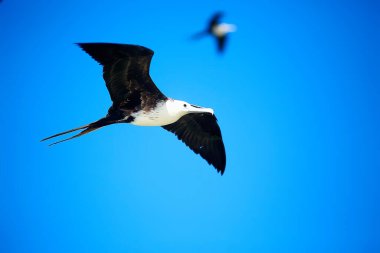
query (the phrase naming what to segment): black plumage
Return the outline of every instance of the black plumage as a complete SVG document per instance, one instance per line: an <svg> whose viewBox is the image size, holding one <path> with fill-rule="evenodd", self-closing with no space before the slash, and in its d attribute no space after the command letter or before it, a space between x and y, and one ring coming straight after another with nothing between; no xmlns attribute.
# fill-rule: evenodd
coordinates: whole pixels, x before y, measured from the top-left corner
<svg viewBox="0 0 380 253"><path fill-rule="evenodd" d="M216 12L210 19L207 25L206 29L193 35L191 39L199 39L207 35L210 35L214 37L216 41L217 45L217 50L220 54L224 52L227 39L227 34L217 34L216 31L217 26L221 23L220 21L223 16L223 12Z"/></svg>
<svg viewBox="0 0 380 253"><path fill-rule="evenodd" d="M217 123L215 115L208 113L202 113L198 114L187 114L174 123L167 125L161 127L173 133L191 149L197 154L200 154L208 163L213 165L217 170L219 172L224 173L226 162L226 157L225 150L220 129Z"/></svg>
<svg viewBox="0 0 380 253"><path fill-rule="evenodd" d="M142 111L148 111L153 110L160 103L167 101L169 99L156 87L149 74L149 69L151 60L154 53L149 49L141 46L133 45L106 43L77 43L81 48L100 64L103 66L103 76L112 101L113 102L106 116L95 122L48 137L42 140L43 141L79 130L83 131L69 138L50 144L52 145L78 137L105 126L117 123L130 123L135 120L134 113ZM208 163L213 165L222 175L225 169L226 159L225 150L220 130L216 118L213 114L205 112L206 113L192 113L184 115L174 123L162 126L165 129L173 133L197 154L200 154ZM193 106L197 109L202 107Z"/></svg>
<svg viewBox="0 0 380 253"><path fill-rule="evenodd" d="M148 110L155 107L158 102L167 99L156 86L152 80L149 74L150 63L154 52L146 47L134 45L103 43L78 43L79 46L94 59L103 66L103 76L114 107L126 110L139 110L143 109Z"/></svg>

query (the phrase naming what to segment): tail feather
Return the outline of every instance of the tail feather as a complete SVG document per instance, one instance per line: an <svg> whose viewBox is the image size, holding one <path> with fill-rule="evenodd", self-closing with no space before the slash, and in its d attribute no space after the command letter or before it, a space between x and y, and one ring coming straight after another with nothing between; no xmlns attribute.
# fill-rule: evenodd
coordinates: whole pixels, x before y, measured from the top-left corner
<svg viewBox="0 0 380 253"><path fill-rule="evenodd" d="M195 34L194 34L189 38L192 40L196 40L202 38L207 35L208 35L208 32L206 31L203 31L199 32Z"/></svg>
<svg viewBox="0 0 380 253"><path fill-rule="evenodd" d="M88 133L96 130L102 127L103 126L100 126L96 127L88 127L88 128L73 136L56 142L49 144L49 146L50 146L63 142L79 137ZM81 129L80 127L79 129ZM69 132L71 132L70 130Z"/></svg>
<svg viewBox="0 0 380 253"><path fill-rule="evenodd" d="M104 118L92 123L76 128L66 131L56 134L46 138L42 139L41 142L59 136L69 133L79 130L84 129L84 130L77 134L71 137L55 142L48 145L50 146L66 141L79 137L88 133L96 130L104 126L112 124L117 123L117 121L108 119L109 118Z"/></svg>
<svg viewBox="0 0 380 253"><path fill-rule="evenodd" d="M41 140L42 141L40 142L45 141L52 138L63 135L69 133L82 129L86 128L91 124L89 124L76 128L66 131L59 133L56 134L45 138Z"/></svg>

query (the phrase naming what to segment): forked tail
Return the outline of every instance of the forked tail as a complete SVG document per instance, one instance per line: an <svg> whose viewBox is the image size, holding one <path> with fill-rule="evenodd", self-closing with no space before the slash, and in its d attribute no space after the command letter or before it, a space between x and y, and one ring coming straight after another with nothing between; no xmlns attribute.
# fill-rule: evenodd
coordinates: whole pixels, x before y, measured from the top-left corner
<svg viewBox="0 0 380 253"><path fill-rule="evenodd" d="M189 38L192 40L196 40L204 37L208 35L208 31L203 31L199 32L195 34L194 34Z"/></svg>
<svg viewBox="0 0 380 253"><path fill-rule="evenodd" d="M96 130L104 126L116 123L118 121L112 120L110 120L110 119L106 117L107 118L103 118L95 122L76 128L66 131L59 133L43 139L40 142L45 141L55 137L63 135L69 133L79 130L84 129L84 130L77 134L73 136L56 142L49 144L49 146L50 146L66 141L79 137L88 133Z"/></svg>

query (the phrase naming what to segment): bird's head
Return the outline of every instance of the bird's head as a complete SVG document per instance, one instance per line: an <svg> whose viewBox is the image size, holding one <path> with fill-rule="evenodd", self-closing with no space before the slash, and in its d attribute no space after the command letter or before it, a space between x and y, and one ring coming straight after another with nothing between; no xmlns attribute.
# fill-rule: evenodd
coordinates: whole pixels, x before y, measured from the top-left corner
<svg viewBox="0 0 380 253"><path fill-rule="evenodd" d="M170 114L183 116L184 115L192 113L209 113L214 114L214 113L213 109L209 108L200 107L200 106L193 105L187 102L179 100L170 99L166 101L168 111Z"/></svg>

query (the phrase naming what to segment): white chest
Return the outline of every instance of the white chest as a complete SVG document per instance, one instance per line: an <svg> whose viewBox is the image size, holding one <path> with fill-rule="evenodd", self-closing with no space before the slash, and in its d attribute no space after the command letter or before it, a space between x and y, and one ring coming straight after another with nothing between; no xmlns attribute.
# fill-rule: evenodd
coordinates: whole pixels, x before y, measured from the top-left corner
<svg viewBox="0 0 380 253"><path fill-rule="evenodd" d="M165 102L158 104L156 108L150 111L140 111L136 113L131 114L134 118L134 119L131 123L131 124L141 126L161 126L173 123L177 121L182 115L176 114L177 113L172 113L169 111Z"/></svg>
<svg viewBox="0 0 380 253"><path fill-rule="evenodd" d="M212 32L215 36L219 37L223 37L224 36L228 33L233 32L237 29L236 28L234 25L223 23L222 23L213 27Z"/></svg>

